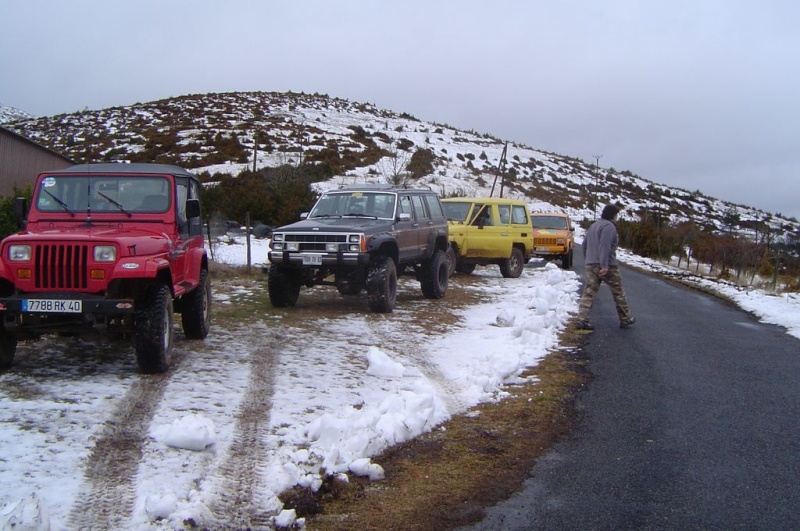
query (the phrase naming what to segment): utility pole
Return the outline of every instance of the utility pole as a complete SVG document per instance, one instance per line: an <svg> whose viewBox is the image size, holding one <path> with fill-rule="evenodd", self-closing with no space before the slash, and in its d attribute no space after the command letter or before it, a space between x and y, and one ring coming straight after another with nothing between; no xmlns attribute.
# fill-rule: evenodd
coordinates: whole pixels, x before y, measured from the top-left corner
<svg viewBox="0 0 800 531"><path fill-rule="evenodd" d="M594 200L594 219L597 220L598 195L599 183L599 160L604 155L593 155L593 158L595 158L595 177Z"/></svg>

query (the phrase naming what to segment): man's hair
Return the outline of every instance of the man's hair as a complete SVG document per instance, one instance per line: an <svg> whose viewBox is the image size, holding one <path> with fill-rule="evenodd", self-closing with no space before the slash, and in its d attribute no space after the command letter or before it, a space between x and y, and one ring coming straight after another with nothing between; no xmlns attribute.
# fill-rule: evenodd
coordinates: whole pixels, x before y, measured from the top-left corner
<svg viewBox="0 0 800 531"><path fill-rule="evenodd" d="M613 220L620 211L620 207L614 204L610 204L605 206L601 214L601 218L607 220Z"/></svg>

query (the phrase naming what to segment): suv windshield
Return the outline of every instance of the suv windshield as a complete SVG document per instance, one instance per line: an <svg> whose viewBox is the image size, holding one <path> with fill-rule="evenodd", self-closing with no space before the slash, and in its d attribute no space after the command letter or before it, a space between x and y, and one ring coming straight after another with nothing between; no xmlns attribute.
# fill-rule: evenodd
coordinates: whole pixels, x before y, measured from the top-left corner
<svg viewBox="0 0 800 531"><path fill-rule="evenodd" d="M171 190L169 180L163 177L151 177L103 175L79 175L47 176L41 182L41 188L35 200L35 208L42 212L105 212L138 212L161 213L166 212L170 205Z"/></svg>
<svg viewBox="0 0 800 531"><path fill-rule="evenodd" d="M448 220L455 221L466 222L472 203L470 202L454 202L448 201L442 203Z"/></svg>
<svg viewBox="0 0 800 531"><path fill-rule="evenodd" d="M347 192L329 192L322 195L309 214L309 218L327 217L336 216L340 217L353 216L363 216L390 219L394 218L396 194L390 193L355 191Z"/></svg>
<svg viewBox="0 0 800 531"><path fill-rule="evenodd" d="M559 216L532 216L533 226L534 228L543 229L556 229L567 230L567 222L566 218Z"/></svg>

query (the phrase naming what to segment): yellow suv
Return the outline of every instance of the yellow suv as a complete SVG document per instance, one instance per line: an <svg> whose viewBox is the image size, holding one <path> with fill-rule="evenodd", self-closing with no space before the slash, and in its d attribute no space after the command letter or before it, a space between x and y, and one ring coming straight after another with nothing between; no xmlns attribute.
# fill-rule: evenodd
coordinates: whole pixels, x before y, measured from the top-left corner
<svg viewBox="0 0 800 531"><path fill-rule="evenodd" d="M516 278L520 276L533 251L533 228L526 204L520 200L497 198L476 198L458 197L441 200L448 220L451 249L451 270L469 274L479 265L497 264L504 278Z"/></svg>
<svg viewBox="0 0 800 531"><path fill-rule="evenodd" d="M560 259L562 268L567 269L571 268L573 262L574 242L574 230L569 217L566 213L556 212L531 214L534 231L534 244L533 255L547 260Z"/></svg>

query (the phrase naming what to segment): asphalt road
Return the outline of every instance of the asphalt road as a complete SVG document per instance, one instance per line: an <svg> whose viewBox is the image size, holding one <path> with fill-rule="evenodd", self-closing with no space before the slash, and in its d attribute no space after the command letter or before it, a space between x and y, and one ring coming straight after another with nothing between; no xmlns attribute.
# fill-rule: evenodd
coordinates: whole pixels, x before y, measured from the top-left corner
<svg viewBox="0 0 800 531"><path fill-rule="evenodd" d="M574 429L537 462L522 492L487 511L487 517L472 530L546 530L699 529L708 530L753 529L786 530L800 527L800 342L775 326L762 324L747 313L713 297L624 268L623 283L638 324L629 329L620 329L608 287L602 286L591 314L597 329L587 338L586 352L594 378L578 398L579 421ZM576 255L575 271L583 269Z"/></svg>

